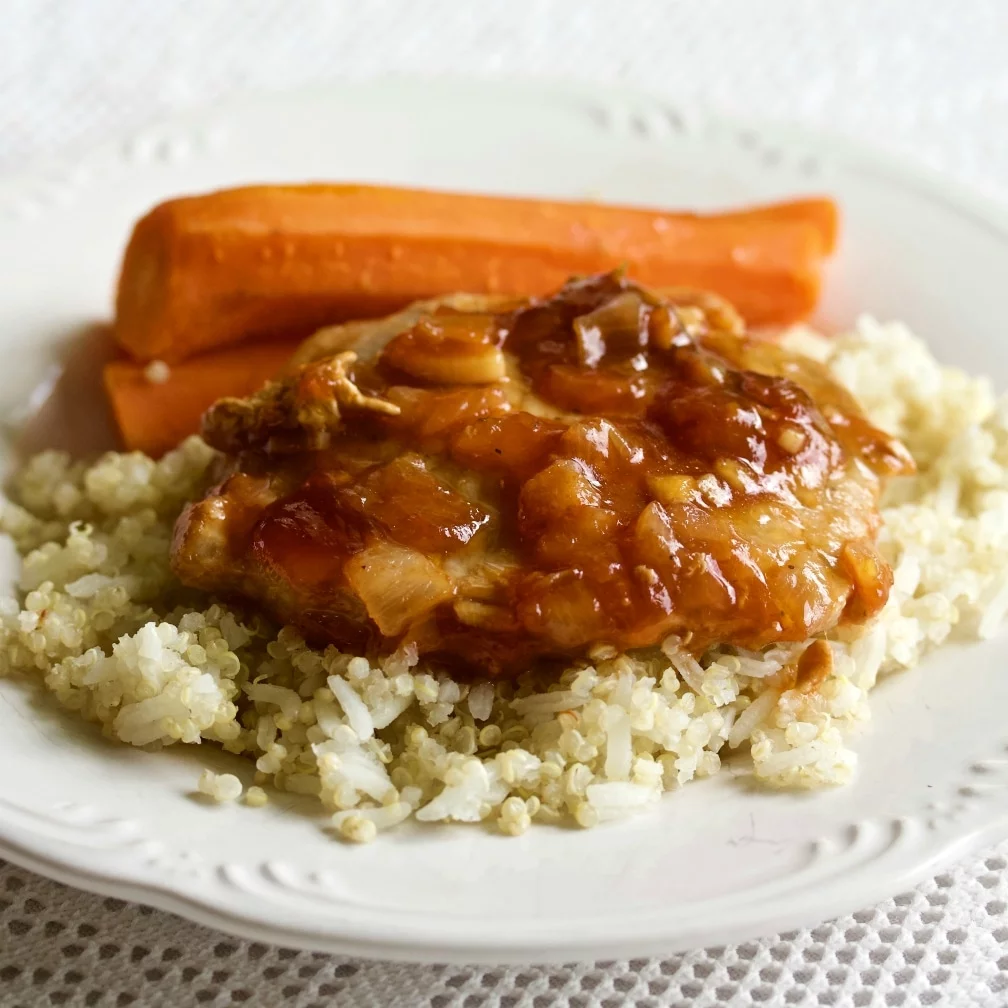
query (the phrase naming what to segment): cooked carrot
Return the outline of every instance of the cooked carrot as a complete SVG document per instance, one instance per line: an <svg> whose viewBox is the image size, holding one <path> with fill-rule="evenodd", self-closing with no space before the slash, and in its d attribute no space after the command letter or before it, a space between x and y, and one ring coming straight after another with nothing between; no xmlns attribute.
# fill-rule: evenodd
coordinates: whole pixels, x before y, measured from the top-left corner
<svg viewBox="0 0 1008 1008"><path fill-rule="evenodd" d="M833 199L813 197L751 207L727 212L721 215L741 224L760 222L779 223L786 221L808 224L814 227L819 235L824 256L831 255L836 250L839 228L839 210Z"/></svg>
<svg viewBox="0 0 1008 1008"><path fill-rule="evenodd" d="M257 344L215 351L168 367L162 364L142 365L129 360L114 360L105 365L103 374L105 387L124 446L157 456L174 447L186 436L198 432L202 415L216 400L224 396L247 396L279 373L296 349L296 344L282 342Z"/></svg>
<svg viewBox="0 0 1008 1008"><path fill-rule="evenodd" d="M178 361L203 350L249 338L305 335L322 324L389 313L414 300L451 292L541 294L557 288L572 274L592 273L625 263L636 280L651 286L697 286L730 298L751 324L786 323L806 316L814 306L819 290L821 260L835 245L836 209L828 199L811 199L707 216L634 208L361 186L319 185L249 187L172 200L156 207L136 225L124 257L117 296L116 339L136 359Z"/></svg>

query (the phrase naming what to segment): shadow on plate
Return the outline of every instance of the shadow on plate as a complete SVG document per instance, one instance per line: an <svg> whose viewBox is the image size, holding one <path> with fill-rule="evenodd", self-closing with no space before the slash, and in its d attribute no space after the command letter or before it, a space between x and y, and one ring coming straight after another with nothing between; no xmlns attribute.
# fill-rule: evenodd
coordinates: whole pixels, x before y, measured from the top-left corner
<svg viewBox="0 0 1008 1008"><path fill-rule="evenodd" d="M60 359L51 372L30 394L22 414L15 423L12 440L17 457L24 458L46 449L61 449L76 457L93 456L118 447L119 441L114 420L103 390L102 369L117 353L109 323L91 323L72 331L61 343Z"/></svg>

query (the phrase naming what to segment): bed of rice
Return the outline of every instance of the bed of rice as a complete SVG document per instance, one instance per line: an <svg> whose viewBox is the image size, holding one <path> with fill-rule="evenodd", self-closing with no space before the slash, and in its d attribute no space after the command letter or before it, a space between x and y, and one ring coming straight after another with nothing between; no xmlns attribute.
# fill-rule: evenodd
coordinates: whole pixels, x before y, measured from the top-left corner
<svg viewBox="0 0 1008 1008"><path fill-rule="evenodd" d="M855 640L832 640L833 671L817 694L777 689L775 674L804 648L804 643L753 653L722 647L694 660L671 639L650 652L593 655L593 664L578 663L547 689L528 676L514 684L461 684L403 651L374 666L363 656L311 649L295 630L228 609L176 583L167 562L172 524L184 501L200 493L213 452L195 437L156 463L141 454L110 453L89 466L52 451L38 456L16 475L0 510L0 526L24 557L17 596L0 600L0 674L35 676L65 706L127 744L152 747L207 741L255 762L247 790L236 775L204 772L197 787L218 800L265 804L270 787L319 797L340 837L361 842L408 818L493 823L505 834L521 834L533 821L593 824L650 807L666 791L715 773L732 752L767 786L810 787L845 783L857 763L845 740L847 725L868 717L867 693L881 674L908 667L951 636L990 637L1008 609L1008 400L995 400L988 382L940 365L904 326L862 319L853 333L828 341L803 328L787 335L791 346L825 361L881 427L903 439L918 461L919 474L894 485L885 505L881 547L895 569L895 587L882 616Z"/></svg>

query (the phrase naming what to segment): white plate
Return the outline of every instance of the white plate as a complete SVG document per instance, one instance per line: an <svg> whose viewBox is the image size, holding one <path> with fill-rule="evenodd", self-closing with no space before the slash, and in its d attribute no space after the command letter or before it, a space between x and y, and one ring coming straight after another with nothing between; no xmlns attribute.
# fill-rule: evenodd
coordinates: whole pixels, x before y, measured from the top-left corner
<svg viewBox="0 0 1008 1008"><path fill-rule="evenodd" d="M727 774L666 797L657 813L590 831L537 828L515 840L473 827L405 828L360 849L327 839L310 807L280 798L267 808L207 807L188 797L201 765L236 767L210 749L151 754L109 744L13 682L0 682L0 856L78 886L155 905L248 937L317 949L399 958L468 961L539 961L667 952L680 947L729 942L821 920L881 900L973 848L1008 835L1008 688L1002 641L944 652L918 670L882 684L874 696L875 721L858 742L862 770L847 789L800 796L759 792ZM0 183L0 405L12 405L46 372L62 339L88 321L106 317L119 255L132 220L155 201L175 193L255 180L350 179L614 200L681 207L710 207L814 191L837 195L845 217L843 249L832 271L823 310L826 321L842 325L862 310L908 320L944 358L990 374L1002 388L1008 375L1008 343L1003 332L1008 220L1001 212L868 153L781 129L749 126L627 95L409 81L372 84L214 112L151 129L127 142Z"/></svg>

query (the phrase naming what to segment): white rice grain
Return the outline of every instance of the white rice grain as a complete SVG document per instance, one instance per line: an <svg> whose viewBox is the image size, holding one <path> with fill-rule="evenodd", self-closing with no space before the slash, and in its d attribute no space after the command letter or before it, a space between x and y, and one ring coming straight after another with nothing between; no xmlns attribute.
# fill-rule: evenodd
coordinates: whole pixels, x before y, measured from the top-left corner
<svg viewBox="0 0 1008 1008"><path fill-rule="evenodd" d="M273 705L279 707L284 716L292 719L297 717L301 706L301 698L295 690L282 686L265 683L253 683L245 686L245 692L255 702Z"/></svg>
<svg viewBox="0 0 1008 1008"><path fill-rule="evenodd" d="M615 819L640 811L654 804L660 796L660 789L643 786L635 783L623 782L608 782L589 785L586 789L586 801L595 813L599 822Z"/></svg>
<svg viewBox="0 0 1008 1008"><path fill-rule="evenodd" d="M762 693L737 715L727 739L729 747L736 748L749 738L770 714L776 705L780 697L780 692L770 689Z"/></svg>
<svg viewBox="0 0 1008 1008"><path fill-rule="evenodd" d="M670 663L676 672L695 693L702 695L704 682L704 670L696 659L687 653L681 652L666 653Z"/></svg>
<svg viewBox="0 0 1008 1008"><path fill-rule="evenodd" d="M619 705L609 705L605 713L606 753L603 774L609 781L624 781L629 778L633 759L631 720L629 713Z"/></svg>
<svg viewBox="0 0 1008 1008"><path fill-rule="evenodd" d="M365 741L373 736L375 727L371 714L367 706L350 684L340 676L328 676L327 684L344 711L350 726L355 732L360 741Z"/></svg>
<svg viewBox="0 0 1008 1008"><path fill-rule="evenodd" d="M485 721L489 719L493 709L495 694L493 685L487 681L475 685L470 689L468 699L468 707L474 721Z"/></svg>
<svg viewBox="0 0 1008 1008"><path fill-rule="evenodd" d="M546 693L530 695L513 701L511 705L514 711L521 716L532 715L548 715L576 709L584 705L587 699L584 695L568 690L561 690Z"/></svg>

